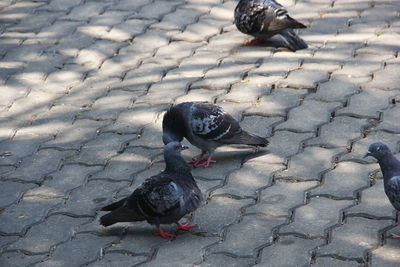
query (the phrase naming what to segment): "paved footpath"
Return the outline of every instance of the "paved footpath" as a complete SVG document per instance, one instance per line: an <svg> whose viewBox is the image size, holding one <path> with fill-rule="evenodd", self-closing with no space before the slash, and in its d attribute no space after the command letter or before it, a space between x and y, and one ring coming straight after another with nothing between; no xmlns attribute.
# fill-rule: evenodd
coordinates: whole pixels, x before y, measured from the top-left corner
<svg viewBox="0 0 400 267"><path fill-rule="evenodd" d="M1 0L0 8L0 266L257 266L378 266L400 266L400 241L392 238L391 233L400 233L399 219L383 192L382 176L374 160L361 158L373 141L383 141L400 156L400 68L399 64L400 30L400 2L396 0L282 0L294 17L310 26L299 34L309 43L309 48L295 53L271 47L244 47L244 43L251 38L238 32L231 22L236 0ZM210 168L192 170L205 196L205 205L185 219L198 225L198 229L179 233L176 239L167 240L151 235L155 228L144 222L119 224L106 229L98 224L99 208L128 194L145 179L163 169L161 123L163 113L171 104L191 100L214 101L235 116L247 130L269 138L270 146L259 151L236 146L221 148L216 155L218 163ZM188 159L199 151L192 147L184 156Z"/></svg>

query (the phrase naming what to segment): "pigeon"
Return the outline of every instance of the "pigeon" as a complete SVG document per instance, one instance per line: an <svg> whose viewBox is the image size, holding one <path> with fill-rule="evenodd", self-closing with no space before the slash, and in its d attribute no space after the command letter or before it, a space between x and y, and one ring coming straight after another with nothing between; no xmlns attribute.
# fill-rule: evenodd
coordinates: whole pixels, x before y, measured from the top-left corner
<svg viewBox="0 0 400 267"><path fill-rule="evenodd" d="M388 147L388 146L380 142L372 143L364 157L371 156L377 159L381 169L383 175L384 181L384 189L387 196L394 208L398 211L400 211L400 161L396 159ZM398 235L393 235L394 238L400 238L400 235L396 234Z"/></svg>
<svg viewBox="0 0 400 267"><path fill-rule="evenodd" d="M196 167L207 167L216 161L212 159L212 154L217 147L229 144L242 144L265 147L268 143L265 138L250 134L243 130L235 119L224 111L221 107L207 102L185 102L171 107L165 114L163 118L163 142L166 144L172 141L182 141L184 137L193 145L201 149L201 153L188 162ZM205 154L209 154L207 158L204 157Z"/></svg>
<svg viewBox="0 0 400 267"><path fill-rule="evenodd" d="M295 28L306 28L306 26L290 16L285 8L274 0L240 0L235 9L234 18L235 24L239 31L245 34L251 35L257 38L249 44L255 45L263 42L275 35L277 35L282 43L290 50L294 51L307 48L308 46L294 31Z"/></svg>
<svg viewBox="0 0 400 267"><path fill-rule="evenodd" d="M186 224L180 224L179 220L185 215L196 210L200 205L203 199L201 192L191 174L191 169L181 156L181 151L188 148L183 146L178 142L171 142L164 146L164 156L166 167L164 171L159 174L146 179L130 196L102 208L101 211L112 211L100 218L100 225L107 226L120 222L129 222L142 221L146 220L148 223L156 225L157 231L155 234L164 238L175 237L173 233L165 232L161 229L160 224L168 224L175 223L179 226L175 230L187 230L197 226Z"/></svg>

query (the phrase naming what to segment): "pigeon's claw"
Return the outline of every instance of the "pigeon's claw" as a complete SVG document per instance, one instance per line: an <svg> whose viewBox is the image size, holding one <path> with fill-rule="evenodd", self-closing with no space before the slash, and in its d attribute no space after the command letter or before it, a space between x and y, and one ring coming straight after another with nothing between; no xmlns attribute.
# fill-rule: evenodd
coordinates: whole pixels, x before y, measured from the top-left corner
<svg viewBox="0 0 400 267"><path fill-rule="evenodd" d="M204 156L203 152L202 154L197 155L193 158L192 159L192 160L187 162L187 164L195 165L203 160L205 160L205 158L203 158L203 154Z"/></svg>
<svg viewBox="0 0 400 267"><path fill-rule="evenodd" d="M252 40L245 43L245 46L257 46L263 43L263 40L258 38L256 38Z"/></svg>
<svg viewBox="0 0 400 267"><path fill-rule="evenodd" d="M171 238L169 237L173 238L177 236L168 232L164 232L158 224L157 228L157 232L154 233L154 235L163 237L164 238Z"/></svg>
<svg viewBox="0 0 400 267"><path fill-rule="evenodd" d="M210 163L214 163L217 161L213 160L212 159L212 155L209 155L207 159L204 162L196 164L197 165L193 165L197 168L202 167L208 168L206 167L209 167Z"/></svg>
<svg viewBox="0 0 400 267"><path fill-rule="evenodd" d="M400 234L392 234L392 237L396 239L400 239Z"/></svg>
<svg viewBox="0 0 400 267"><path fill-rule="evenodd" d="M185 224L181 224L178 222L175 223L179 226L175 229L178 231L179 230L183 230L187 231L191 229L192 228L198 227L195 225Z"/></svg>

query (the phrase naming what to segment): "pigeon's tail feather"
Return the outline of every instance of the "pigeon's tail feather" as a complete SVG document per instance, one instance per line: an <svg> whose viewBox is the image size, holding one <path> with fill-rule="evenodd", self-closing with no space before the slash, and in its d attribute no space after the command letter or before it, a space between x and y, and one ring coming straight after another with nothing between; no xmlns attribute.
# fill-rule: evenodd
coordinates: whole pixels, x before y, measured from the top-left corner
<svg viewBox="0 0 400 267"><path fill-rule="evenodd" d="M145 219L144 217L133 210L129 209L125 207L121 207L101 217L100 220L101 225L105 226L109 226L116 223L121 222L129 222L142 221Z"/></svg>
<svg viewBox="0 0 400 267"><path fill-rule="evenodd" d="M259 146L264 147L269 143L267 139L259 136L253 135L250 134L244 131L243 130L240 134L236 135L228 140L224 140L224 143L229 144L243 144L255 146Z"/></svg>
<svg viewBox="0 0 400 267"><path fill-rule="evenodd" d="M102 208L101 211L112 211L122 206L126 200L128 198L124 198L117 202L115 202Z"/></svg>
<svg viewBox="0 0 400 267"><path fill-rule="evenodd" d="M293 51L299 50L302 49L306 49L308 46L303 39L302 39L291 29L286 29L280 33L281 38L284 43L286 47Z"/></svg>
<svg viewBox="0 0 400 267"><path fill-rule="evenodd" d="M300 22L290 17L288 17L289 20L288 21L290 26L288 27L291 28L307 28L307 26Z"/></svg>

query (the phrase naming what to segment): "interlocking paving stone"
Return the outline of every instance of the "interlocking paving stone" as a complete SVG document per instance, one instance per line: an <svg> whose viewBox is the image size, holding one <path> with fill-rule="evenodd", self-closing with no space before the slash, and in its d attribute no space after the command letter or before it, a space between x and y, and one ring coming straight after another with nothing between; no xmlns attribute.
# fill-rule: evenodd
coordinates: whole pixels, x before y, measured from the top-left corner
<svg viewBox="0 0 400 267"><path fill-rule="evenodd" d="M298 106L301 100L306 93L306 90L296 90L285 88L280 88L275 90L270 94L265 95L260 98L256 104L246 111L249 113L259 114L269 116L285 116L288 110L294 107Z"/></svg>
<svg viewBox="0 0 400 267"><path fill-rule="evenodd" d="M357 267L364 266L362 265L356 261L343 260L335 259L331 257L318 257L313 265L320 267L332 267L340 265L340 266L347 267Z"/></svg>
<svg viewBox="0 0 400 267"><path fill-rule="evenodd" d="M27 251L33 253L44 253L49 252L51 247L57 245L62 242L68 241L73 234L75 227L88 221L88 218L74 218L66 216L60 215L55 215L46 219L46 221L42 223L33 226L27 233L24 238L20 239L16 242L8 246L7 250L18 250Z"/></svg>
<svg viewBox="0 0 400 267"><path fill-rule="evenodd" d="M400 256L398 252L400 248L398 242L395 242L398 240L392 239L386 239L386 243L381 247L376 249L371 252L371 265L374 266L387 266L389 267L394 266L392 267L397 266L399 261L400 261Z"/></svg>
<svg viewBox="0 0 400 267"><path fill-rule="evenodd" d="M21 197L22 197L23 193L29 189L36 187L38 186L34 184L26 184L18 182L8 181L3 181L5 182L0 182L0 185L2 189L2 193L0 197L0 206L3 207L7 206L15 202Z"/></svg>
<svg viewBox="0 0 400 267"><path fill-rule="evenodd" d="M262 250L261 261L257 266L278 266L282 267L287 266L305 266L309 265L311 258L309 251L313 248L319 244L321 244L321 240L310 240L289 236L285 236L279 238L277 242L270 246L268 246ZM291 255L288 257L286 256Z"/></svg>
<svg viewBox="0 0 400 267"><path fill-rule="evenodd" d="M280 77L272 77L271 82L263 76L256 75L252 75L247 77L239 82L232 85L228 93L219 97L219 100L224 100L236 102L240 103L245 101L252 102L257 100L261 96L270 93L272 83L276 81ZM248 110L251 111L252 109Z"/></svg>
<svg viewBox="0 0 400 267"><path fill-rule="evenodd" d="M276 178L282 178L300 180L317 180L322 172L327 170L332 167L333 157L344 150L338 149L326 149L318 147L308 147L301 153L297 154L292 157L288 165L288 169L280 172L276 174Z"/></svg>
<svg viewBox="0 0 400 267"><path fill-rule="evenodd" d="M277 180L275 184L266 188L261 191L261 196L257 204L246 209L247 212L251 213L255 212L264 214L265 216L278 217L285 217L289 216L289 210L296 205L303 204L305 199L305 191L311 188L316 186L318 184L316 181L312 181L296 183L287 182L283 180Z"/></svg>
<svg viewBox="0 0 400 267"><path fill-rule="evenodd" d="M369 133L366 138L358 140L352 147L351 153L345 154L339 158L342 160L363 160L369 163L373 162L375 163L376 161L370 158L371 157L363 159L363 157L368 149L370 144L377 142L382 142L387 144L392 151L396 151L396 145L400 137L400 134L394 134L388 133L381 131L375 131Z"/></svg>
<svg viewBox="0 0 400 267"><path fill-rule="evenodd" d="M301 142L313 136L313 133L296 133L288 131L276 131L272 137L268 139L271 142L268 146L268 150L273 154L277 156L285 158L286 157L291 156L299 152Z"/></svg>
<svg viewBox="0 0 400 267"><path fill-rule="evenodd" d="M126 266L130 266L135 265L146 262L147 261L147 257L143 256L130 255L129 253L125 253L121 252L123 253L108 253L99 260L92 263L88 264L88 266L102 266L107 267L114 264L116 261L119 264Z"/></svg>
<svg viewBox="0 0 400 267"><path fill-rule="evenodd" d="M309 131L309 132L313 131L321 124L329 121L332 112L337 108L341 106L339 103L329 103L321 102L313 100L304 100L302 104L298 107L291 109L288 114L289 117L287 121L277 126L277 129L282 129L296 131L305 132Z"/></svg>
<svg viewBox="0 0 400 267"><path fill-rule="evenodd" d="M257 189L267 185L269 182L271 175L271 173L282 168L282 164L276 164L255 163L251 164L245 164L241 169L231 173L227 179L227 184L223 188L219 189L214 192L216 194L226 194L243 197L249 197L254 196Z"/></svg>
<svg viewBox="0 0 400 267"><path fill-rule="evenodd" d="M196 235L192 235L189 233L178 233L176 240L167 246L163 246L158 249L155 259L151 261L146 264L148 266L166 266L164 267L170 266L171 255L173 255L174 259L179 262L183 265L187 265L202 261L202 257L201 253L193 253L192 250L196 251L200 251L202 248L212 244L218 241L218 238L214 237L200 237Z"/></svg>
<svg viewBox="0 0 400 267"><path fill-rule="evenodd" d="M315 88L316 84L324 81L329 80L328 73L333 71L339 68L339 66L335 64L326 64L326 65L314 63L306 63L299 69L291 71L286 79L281 81L278 85L281 87L300 88L298 89L307 88Z"/></svg>
<svg viewBox="0 0 400 267"><path fill-rule="evenodd" d="M253 215L244 216L239 223L234 224L227 229L226 236L222 243L216 245L211 248L211 251L216 252L225 252L242 256L252 255L254 250L262 245L271 242L271 234L272 228L277 226L283 223L285 221L283 219L275 218L267 218L263 216Z"/></svg>
<svg viewBox="0 0 400 267"><path fill-rule="evenodd" d="M2 0L0 4L0 92L0 186L0 266L11 266L119 266L124 265L169 266L173 255L175 265L206 266L338 266L398 266L398 248L391 234L400 232L395 220L396 216L383 191L382 176L374 158L362 158L371 142L384 141L398 155L399 50L397 1L334 0L280 1L294 17L309 27L298 31L310 48L293 52L267 45L245 46L253 38L238 31L233 23L233 11L238 1L206 0L134 0L71 0L26 0L22 1ZM198 224L198 228L179 232L176 239L166 240L152 235L154 227L145 222L122 223L106 228L99 224L100 208L129 194L146 179L164 169L161 138L162 116L169 106L184 101L209 101L219 104L239 122L246 131L268 137L269 146L258 149L237 145L220 147L213 157L218 161L209 168L194 168L192 172L206 200L197 211L186 216L181 221ZM190 148L182 153L186 161L200 151L185 141ZM175 225L164 225L164 229L174 231ZM316 239L306 239L307 233Z"/></svg>
<svg viewBox="0 0 400 267"><path fill-rule="evenodd" d="M347 97L359 92L360 83L361 84L366 82L370 79L363 77L359 78L346 75L333 75L329 81L319 84L318 88L316 93L308 95L307 98L312 99L329 102L332 101L338 101L342 102L346 101Z"/></svg>
<svg viewBox="0 0 400 267"><path fill-rule="evenodd" d="M112 192L127 186L130 184L127 182L113 182L105 181L93 180L82 186L73 190L68 198L63 205L58 207L54 212L57 213L65 213L69 214L73 216L94 216L97 210L106 205L112 197Z"/></svg>
<svg viewBox="0 0 400 267"><path fill-rule="evenodd" d="M4 209L0 215L1 222L0 229L1 233L11 234L22 235L25 230L31 225L40 221L46 216L50 209L61 203L61 199L48 198L44 198L40 196L33 196L31 197L25 197L19 202L8 207Z"/></svg>
<svg viewBox="0 0 400 267"><path fill-rule="evenodd" d="M366 189L361 192L361 203L358 205L346 210L346 214L367 214L368 216L381 217L391 217L394 210L384 191L383 180L379 179L381 180L377 180L376 184Z"/></svg>
<svg viewBox="0 0 400 267"><path fill-rule="evenodd" d="M240 209L243 207L253 203L253 201L249 199L237 199L226 197L218 196L214 196L207 201L206 205L202 206L196 212L194 216L194 222L198 225L200 229L205 231L207 235L217 235L221 234L223 228L235 222L241 214ZM219 213L221 216L214 216L215 213Z"/></svg>
<svg viewBox="0 0 400 267"><path fill-rule="evenodd" d="M371 129L380 129L385 130L391 132L400 133L400 126L397 119L398 119L397 115L399 114L400 110L400 105L396 105L396 106L391 107L383 112L383 120L380 124L373 128Z"/></svg>
<svg viewBox="0 0 400 267"><path fill-rule="evenodd" d="M335 70L333 73L336 75L347 75L353 77L371 77L372 73L373 73L381 68L383 63L382 60L382 56L378 56L369 54L360 54L355 57L350 59L343 64L343 67L339 70ZM391 57L385 57L388 59Z"/></svg>
<svg viewBox="0 0 400 267"><path fill-rule="evenodd" d="M78 234L69 242L64 243L57 246L55 251L52 253L51 258L36 265L39 266L64 266L66 265L77 266L86 264L96 260L96 259L100 257L101 249L114 242L119 239L116 237L102 237L90 234ZM71 252L74 257L71 257Z"/></svg>
<svg viewBox="0 0 400 267"><path fill-rule="evenodd" d="M325 234L324 230L338 223L340 218L339 217L340 211L345 208L351 205L354 201L344 200L333 200L326 198L321 197L311 199L309 203L306 205L299 207L295 210L295 218L293 222L286 226L280 229L280 232L294 232L299 233L305 236L321 237Z"/></svg>
<svg viewBox="0 0 400 267"><path fill-rule="evenodd" d="M22 253L16 252L6 252L2 254L2 257L0 257L0 264L6 266L14 267L21 266L26 266L39 262L46 257L43 255L32 255L28 256Z"/></svg>
<svg viewBox="0 0 400 267"><path fill-rule="evenodd" d="M368 186L369 182L368 175L375 170L376 170L376 166L366 165L348 161L339 162L336 168L330 171L324 175L324 181L322 185L311 190L310 189L310 193L314 195L331 195L338 198L353 197L355 191L363 187Z"/></svg>
<svg viewBox="0 0 400 267"><path fill-rule="evenodd" d="M349 146L351 141L356 138L361 136L360 131L369 124L366 119L360 119L344 116L338 116L340 117L335 117L331 123L322 125L320 129L318 137L306 141L306 145L322 145L330 147L344 147Z"/></svg>
<svg viewBox="0 0 400 267"><path fill-rule="evenodd" d="M253 258L245 257L240 258L235 255L225 254L212 254L208 256L207 256L204 262L198 265L203 267L222 266L226 265L228 266L237 267L246 266L250 266L254 263L254 259Z"/></svg>
<svg viewBox="0 0 400 267"><path fill-rule="evenodd" d="M352 218L347 218L345 224L332 230L332 240L328 245L320 247L317 254L341 257L352 259L359 258L363 258L363 252L367 249L371 249L376 247L380 244L377 239L377 231L390 225L390 221L384 220L374 220L363 218L356 217Z"/></svg>
<svg viewBox="0 0 400 267"><path fill-rule="evenodd" d="M71 156L76 152L68 151L59 151L51 149L47 149L45 150L41 150L31 156L24 158L15 172L11 173L9 176L9 178L21 181L29 182L40 183L44 180L46 175L58 169L62 161L67 157Z"/></svg>

